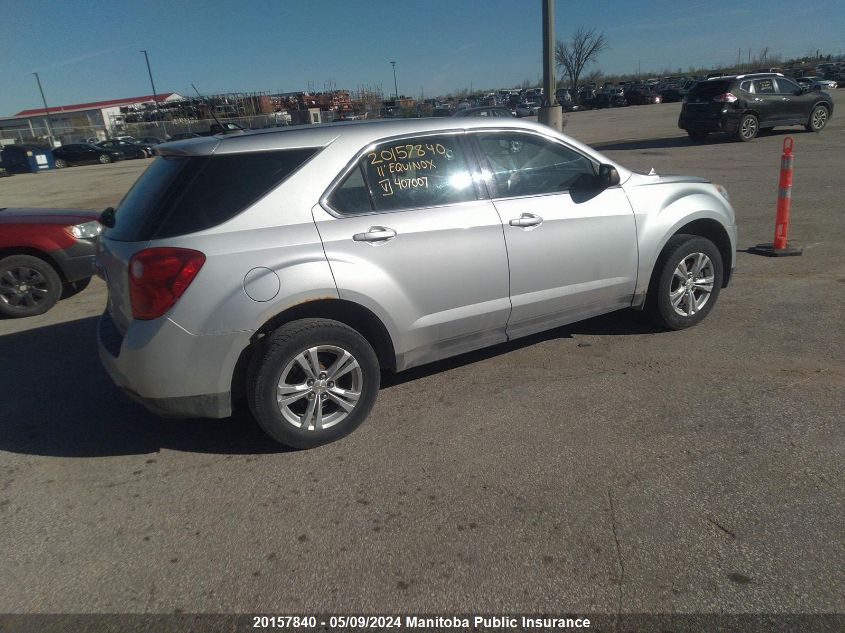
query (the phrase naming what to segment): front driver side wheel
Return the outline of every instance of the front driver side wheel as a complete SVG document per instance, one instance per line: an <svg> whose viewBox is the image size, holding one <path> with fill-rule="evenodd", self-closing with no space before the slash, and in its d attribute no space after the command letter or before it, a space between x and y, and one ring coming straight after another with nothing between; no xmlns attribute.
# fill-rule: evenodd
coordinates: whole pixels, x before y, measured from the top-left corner
<svg viewBox="0 0 845 633"><path fill-rule="evenodd" d="M805 128L807 131L814 132L818 132L825 127L828 119L828 112L826 107L822 105L817 105L812 111Z"/></svg>
<svg viewBox="0 0 845 633"><path fill-rule="evenodd" d="M367 417L375 402L379 390L380 372L377 356L368 341L354 329L334 320L312 318L293 321L282 326L266 337L266 342L253 357L247 379L247 393L251 411L263 430L281 444L294 448L311 448L338 440L355 430Z"/></svg>
<svg viewBox="0 0 845 633"><path fill-rule="evenodd" d="M712 309L718 298L723 278L723 264L721 255L714 243L706 238L694 235L680 234L671 238L658 259L653 272L644 309L645 313L656 325L672 330L684 329L701 322Z"/></svg>

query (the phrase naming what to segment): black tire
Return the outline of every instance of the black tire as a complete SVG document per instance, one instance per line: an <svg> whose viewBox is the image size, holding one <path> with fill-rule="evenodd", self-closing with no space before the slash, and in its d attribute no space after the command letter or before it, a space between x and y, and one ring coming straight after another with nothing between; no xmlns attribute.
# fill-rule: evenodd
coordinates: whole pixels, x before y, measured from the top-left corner
<svg viewBox="0 0 845 633"><path fill-rule="evenodd" d="M364 337L355 330L339 322L327 319L310 318L295 321L285 324L266 337L262 346L254 355L248 372L246 389L250 410L260 426L273 439L286 446L300 449L311 448L335 441L351 433L366 419L374 404L379 390L380 374L379 362L373 348ZM297 356L310 349L318 346L335 347L352 354L360 371L360 395L351 411L332 427L319 429L313 428L303 429L287 419L277 401L277 387L282 379L284 370L294 363ZM298 406L307 409L313 400L313 395L300 399ZM342 413L341 408L326 396L326 408ZM322 385L323 392L332 390ZM295 366L289 371L302 370ZM321 357L320 368L325 368Z"/></svg>
<svg viewBox="0 0 845 633"><path fill-rule="evenodd" d="M709 135L709 131L693 130L688 130L687 132L689 137L694 140L698 141L705 140Z"/></svg>
<svg viewBox="0 0 845 633"><path fill-rule="evenodd" d="M752 114L745 114L740 120L736 132L736 136L739 141L748 142L756 138L759 132L759 122L756 116Z"/></svg>
<svg viewBox="0 0 845 633"><path fill-rule="evenodd" d="M66 283L63 286L63 291L60 299L66 299L78 294L87 288L90 283L91 279L90 277L78 281Z"/></svg>
<svg viewBox="0 0 845 633"><path fill-rule="evenodd" d="M101 164L107 164L112 162L112 161L111 157L106 154L101 154L98 159Z"/></svg>
<svg viewBox="0 0 845 633"><path fill-rule="evenodd" d="M56 270L46 261L30 255L13 255L0 259L0 314L15 318L29 317L45 313L56 304L62 293L62 282ZM19 290L23 285L24 291Z"/></svg>
<svg viewBox="0 0 845 633"><path fill-rule="evenodd" d="M60 158L56 158L54 162L56 170L57 169L62 169L68 166L65 160Z"/></svg>
<svg viewBox="0 0 845 633"><path fill-rule="evenodd" d="M653 270L644 310L649 319L658 326L672 330L679 330L695 325L705 318L717 301L721 288L724 272L722 257L716 245L708 239L700 236L684 234L680 234L672 237L667 243L657 261ZM712 268L712 288L706 301L691 315L678 314L672 304L672 295L680 297L682 302L677 307L683 312L689 305L686 293L681 291L686 282L682 283L676 273L682 261L692 257L697 254L705 254L711 263L711 268L703 267L702 278ZM692 288L693 304L703 297L703 291ZM702 292L697 298L694 292Z"/></svg>
<svg viewBox="0 0 845 633"><path fill-rule="evenodd" d="M829 111L825 106L820 104L814 107L805 125L805 129L810 132L820 132L825 127L829 117Z"/></svg>

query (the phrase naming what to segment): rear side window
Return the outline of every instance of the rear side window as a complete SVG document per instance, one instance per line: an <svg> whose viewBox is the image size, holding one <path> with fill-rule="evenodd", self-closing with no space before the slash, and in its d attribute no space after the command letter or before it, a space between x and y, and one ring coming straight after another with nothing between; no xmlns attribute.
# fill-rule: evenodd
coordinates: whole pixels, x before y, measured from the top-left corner
<svg viewBox="0 0 845 633"><path fill-rule="evenodd" d="M166 156L157 158L122 200L115 214L115 226L105 232L108 238L123 241L139 241L183 235L216 226L234 217L278 185L316 153L318 148L298 149L213 156L172 157Z"/></svg>

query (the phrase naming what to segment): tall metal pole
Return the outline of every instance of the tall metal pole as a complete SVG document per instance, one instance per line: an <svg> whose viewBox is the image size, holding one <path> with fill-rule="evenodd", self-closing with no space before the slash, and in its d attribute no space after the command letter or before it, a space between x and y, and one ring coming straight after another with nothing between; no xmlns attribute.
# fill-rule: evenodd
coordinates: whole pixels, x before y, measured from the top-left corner
<svg viewBox="0 0 845 633"><path fill-rule="evenodd" d="M393 68L394 81L395 95L395 99L398 100L398 90L396 76L396 72L395 67L397 62L396 61L392 61L390 62Z"/></svg>
<svg viewBox="0 0 845 633"><path fill-rule="evenodd" d="M38 86L42 99L45 111L47 127L48 137L50 141L50 149L52 150L55 146L55 141L52 129L52 122L49 110L39 76L37 72L31 74L33 74L36 78Z"/></svg>
<svg viewBox="0 0 845 633"><path fill-rule="evenodd" d="M153 101L154 99L156 113L159 114L160 111L158 107L158 98L154 83L153 77L148 56L148 53L146 49L141 51L144 55L151 85L153 93ZM166 128L166 124L162 119L162 126L165 136L167 135Z"/></svg>
<svg viewBox="0 0 845 633"><path fill-rule="evenodd" d="M543 104L539 112L538 121L561 131L563 124L562 109L556 98L554 46L555 46L554 25L554 0L542 0L542 19L544 95Z"/></svg>
<svg viewBox="0 0 845 633"><path fill-rule="evenodd" d="M543 105L552 106L557 105L555 90L554 55L554 0L543 0L542 14L543 26L543 71L544 89L545 97Z"/></svg>

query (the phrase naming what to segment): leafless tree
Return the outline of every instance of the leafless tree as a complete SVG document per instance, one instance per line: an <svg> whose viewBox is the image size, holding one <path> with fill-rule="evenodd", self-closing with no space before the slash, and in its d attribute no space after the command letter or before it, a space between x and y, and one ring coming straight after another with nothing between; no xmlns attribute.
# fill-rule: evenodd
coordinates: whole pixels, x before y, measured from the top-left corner
<svg viewBox="0 0 845 633"><path fill-rule="evenodd" d="M566 42L558 40L556 44L555 55L557 65L563 68L569 79L572 89L577 89L579 77L586 66L595 61L599 53L607 48L607 41L603 33L597 33L595 28L588 29L581 25L572 36L571 40Z"/></svg>

